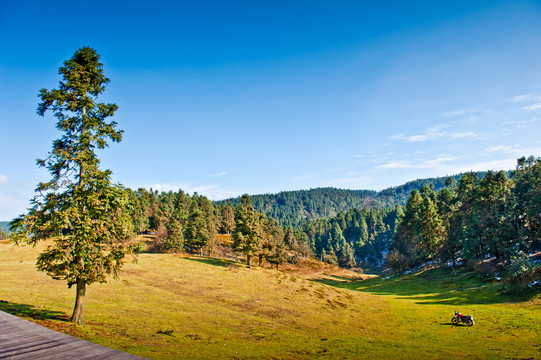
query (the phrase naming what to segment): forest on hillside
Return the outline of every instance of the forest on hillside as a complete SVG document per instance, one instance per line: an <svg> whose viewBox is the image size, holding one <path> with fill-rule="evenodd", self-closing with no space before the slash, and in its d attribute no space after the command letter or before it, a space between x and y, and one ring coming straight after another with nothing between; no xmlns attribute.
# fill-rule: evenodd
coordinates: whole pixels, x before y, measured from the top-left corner
<svg viewBox="0 0 541 360"><path fill-rule="evenodd" d="M397 220L401 213L401 207L385 208L356 208L327 219L320 219L305 222L300 228L280 225L278 221L257 211L251 203L253 197L243 196L240 203L235 206L223 203L214 204L205 197L196 193L191 196L180 190L176 192L168 192L148 191L143 188L129 192L134 205L131 212L131 217L137 233L151 233L156 238L151 250L158 252L180 252L184 251L211 254L228 254L227 250L216 239L215 234L229 234L233 240L232 248L240 253L281 264L288 260L284 252L287 250L302 256L312 255L326 262L344 267L353 267L362 263L368 265L383 265L385 252L393 238ZM248 252L242 242L249 237L253 235ZM242 229L243 240L236 239L236 234ZM245 217L252 216L248 225Z"/></svg>
<svg viewBox="0 0 541 360"><path fill-rule="evenodd" d="M398 206L381 209L376 208L352 209L329 219L320 219L305 223L297 233L297 237L302 241L308 242L316 255L320 260L343 267L350 267L359 266L372 269L385 266L385 255L389 246L392 242L397 222L402 213L402 206Z"/></svg>
<svg viewBox="0 0 541 360"><path fill-rule="evenodd" d="M275 194L252 195L251 200L252 204L257 211L262 213L269 217L277 220L284 226L298 227L306 221L315 220L321 218L329 218L353 208L362 208L371 205L378 192L370 190L347 190L327 187L329 188L319 188L307 190L286 191ZM218 204L228 204L232 206L237 206L240 202L240 197L215 202Z"/></svg>
<svg viewBox="0 0 541 360"><path fill-rule="evenodd" d="M385 190L379 193L371 190L347 190L331 188L323 188L250 196L250 205L259 216L262 229L269 226L263 223L272 223L276 237L281 237L279 243L284 244L291 250L306 255L310 254L326 262L344 267L352 267L361 265L367 267L384 266L386 251L392 241L397 221L402 213L402 206L393 204L404 203L405 192L413 188L420 188L425 184L435 182L439 188L444 186L444 178L414 180L398 187ZM219 246L213 238L214 234L232 234L236 226L236 214L244 198L236 198L223 201L211 202L205 197L196 193L191 196L180 190L176 192L160 192L141 188L135 191L130 191L130 196L135 205L132 210L132 219L137 233L152 232L156 238L152 251L204 251L208 253L215 252ZM253 251L258 254L264 246ZM264 252L269 253L268 244Z"/></svg>
<svg viewBox="0 0 541 360"><path fill-rule="evenodd" d="M353 209L329 219L321 219L303 224L298 233L301 239L306 239L316 254L324 261L347 267L359 265L365 268L392 267L400 271L428 263L456 265L460 261L471 265L488 260L505 268L522 258L525 269L532 266L527 260L527 255L541 250L541 162L539 158L518 158L516 171L469 173L440 180L435 185L429 181L419 180L406 184L399 189L379 192L393 197L407 189L411 190L405 206L397 205L385 208ZM413 185L422 185L420 189Z"/></svg>
<svg viewBox="0 0 541 360"><path fill-rule="evenodd" d="M255 209L268 217L278 220L280 224L287 227L300 228L305 222L320 219L328 219L353 209L364 208L375 208L382 209L399 205L404 205L410 193L414 189L420 190L425 185L433 184L436 190L443 188L448 177L439 177L413 180L399 186L388 188L378 192L373 190L354 190L340 189L329 187L306 190L286 191L275 194L251 195L251 202ZM214 202L216 204L228 204L234 206L240 203L240 197ZM457 181L462 174L449 176ZM477 176L483 177L485 173L480 171Z"/></svg>
<svg viewBox="0 0 541 360"><path fill-rule="evenodd" d="M473 173L463 175L458 182L448 180L447 187L438 191L431 186L424 186L421 191L413 190L406 204L403 215L397 229L388 262L395 267L410 267L428 261L444 262L449 261L455 262L460 258L471 260L493 259L507 265L520 254L541 250L541 159L532 157L518 159L516 170L508 177L506 172L489 172L482 178Z"/></svg>

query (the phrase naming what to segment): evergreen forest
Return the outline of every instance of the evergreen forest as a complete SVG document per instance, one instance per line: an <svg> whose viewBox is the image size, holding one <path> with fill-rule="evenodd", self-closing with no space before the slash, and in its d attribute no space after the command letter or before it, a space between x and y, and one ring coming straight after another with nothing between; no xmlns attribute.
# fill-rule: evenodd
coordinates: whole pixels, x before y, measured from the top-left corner
<svg viewBox="0 0 541 360"><path fill-rule="evenodd" d="M286 191L275 194L253 195L250 200L255 209L269 217L277 220L284 226L290 226L299 229L305 222L320 219L328 219L353 209L364 208L388 208L397 205L405 205L410 193L414 189L420 190L423 186L433 184L435 191L445 187L445 182L448 177L439 177L413 180L402 185L385 189L380 191L368 190L350 190L327 187L307 190ZM234 206L240 203L241 197L214 202L217 204L229 204ZM457 181L461 178L463 174L449 176ZM476 172L481 179L487 172Z"/></svg>
<svg viewBox="0 0 541 360"><path fill-rule="evenodd" d="M439 263L493 259L504 266L520 256L541 250L540 234L541 163L537 157L519 158L516 171L474 172L443 178L419 179L400 186L379 191L324 188L250 196L214 202L196 193L190 196L181 190L165 192L141 189L129 192L134 205L130 213L137 233L151 233L155 236L152 251L162 252L227 253L225 245L231 245L238 253L246 255L248 263L253 258L266 259L276 265L295 260L290 256L313 256L325 262L347 268L360 267L376 271L391 267L402 270L428 263ZM220 238L214 234L228 235Z"/></svg>
<svg viewBox="0 0 541 360"><path fill-rule="evenodd" d="M532 157L518 159L516 170L509 175L505 171L487 172L483 178L474 173L464 174L458 182L448 178L445 188L438 191L432 186L423 186L419 192L414 188L409 197L394 236L387 258L388 265L398 269L406 269L429 262L456 264L460 261L475 263L490 261L500 265L504 268L516 260L524 260L524 267L528 267L526 256L541 250L541 159Z"/></svg>

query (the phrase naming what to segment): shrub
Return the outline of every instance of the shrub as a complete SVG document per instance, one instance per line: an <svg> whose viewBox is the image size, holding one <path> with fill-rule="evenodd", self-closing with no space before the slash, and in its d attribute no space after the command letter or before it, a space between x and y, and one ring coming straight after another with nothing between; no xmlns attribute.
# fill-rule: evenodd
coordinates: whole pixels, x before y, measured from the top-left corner
<svg viewBox="0 0 541 360"><path fill-rule="evenodd" d="M387 254L386 258L386 262L389 267L394 270L404 270L409 268L412 264L409 258L395 249L393 249Z"/></svg>
<svg viewBox="0 0 541 360"><path fill-rule="evenodd" d="M174 330L171 329L167 330L161 330L161 329L157 331L156 334L160 334L170 336L174 336Z"/></svg>
<svg viewBox="0 0 541 360"><path fill-rule="evenodd" d="M527 258L520 258L511 264L506 272L504 279L503 290L509 292L526 290L530 284L541 281L541 266L532 264Z"/></svg>
<svg viewBox="0 0 541 360"><path fill-rule="evenodd" d="M469 261L467 265L467 269L476 273L479 278L492 278L504 269L498 264L494 263L489 263L481 261Z"/></svg>

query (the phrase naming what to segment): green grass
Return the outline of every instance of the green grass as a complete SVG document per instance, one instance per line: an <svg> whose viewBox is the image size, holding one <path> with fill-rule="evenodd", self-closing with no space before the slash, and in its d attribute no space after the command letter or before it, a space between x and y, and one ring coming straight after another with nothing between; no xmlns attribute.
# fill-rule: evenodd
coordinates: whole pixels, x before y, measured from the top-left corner
<svg viewBox="0 0 541 360"><path fill-rule="evenodd" d="M323 279L314 279L299 273L257 268L250 270L237 263L219 259L168 254L142 254L137 264L128 263L120 280L91 285L87 290L84 327L66 322L74 304L74 289L68 289L64 282L53 280L35 270L35 259L39 249L0 243L0 309L67 333L98 343L154 359L188 358L261 359L363 358L444 359L455 357L470 359L538 358L541 351L541 301L537 298L519 301L499 294L496 284L486 283L465 273L452 273L439 270L418 275L387 279L377 278L361 281L329 276ZM455 309L474 316L476 324L472 327L450 325L450 320Z"/></svg>
<svg viewBox="0 0 541 360"><path fill-rule="evenodd" d="M491 359L539 359L541 352L541 300L534 293L524 294L518 298L500 293L500 285L495 282L481 281L475 274L447 269L435 269L421 274L386 278L374 278L363 281L344 281L322 280L326 284L349 290L369 293L380 296L389 302L399 320L396 325L404 342L408 342L427 358L447 358L460 354L460 357ZM467 315L473 315L476 323L473 327L453 326L450 321L455 309Z"/></svg>

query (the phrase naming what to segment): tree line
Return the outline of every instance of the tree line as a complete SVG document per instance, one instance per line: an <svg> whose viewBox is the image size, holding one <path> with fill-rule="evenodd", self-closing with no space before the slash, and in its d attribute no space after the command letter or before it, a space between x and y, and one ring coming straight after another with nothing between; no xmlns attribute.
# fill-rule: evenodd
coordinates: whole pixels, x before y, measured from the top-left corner
<svg viewBox="0 0 541 360"><path fill-rule="evenodd" d="M195 193L191 196L181 190L165 192L160 192L141 188L135 191L130 190L130 196L132 204L131 215L136 232L140 234L150 233L156 236L151 250L158 252L187 252L203 254L208 254L213 252L222 245L216 239L216 234L228 234L232 240L232 249L246 256L247 264L251 268L253 257L259 258L259 265L265 260L277 267L288 260L288 252L295 244L289 240L291 236L276 220L269 218L255 210L248 195L243 196L240 203L235 207L224 204L215 205L205 197Z"/></svg>
<svg viewBox="0 0 541 360"><path fill-rule="evenodd" d="M466 261L481 261L491 258L504 266L508 265L522 253L527 254L541 249L541 159L531 156L518 159L516 169L510 173L503 171L495 172L489 171L482 177L475 173L464 174L458 181L448 179L445 187L438 191L432 186L423 186L419 192L415 188L409 196L386 260L392 268L403 269L431 261L438 263L448 262L455 265L460 258Z"/></svg>

